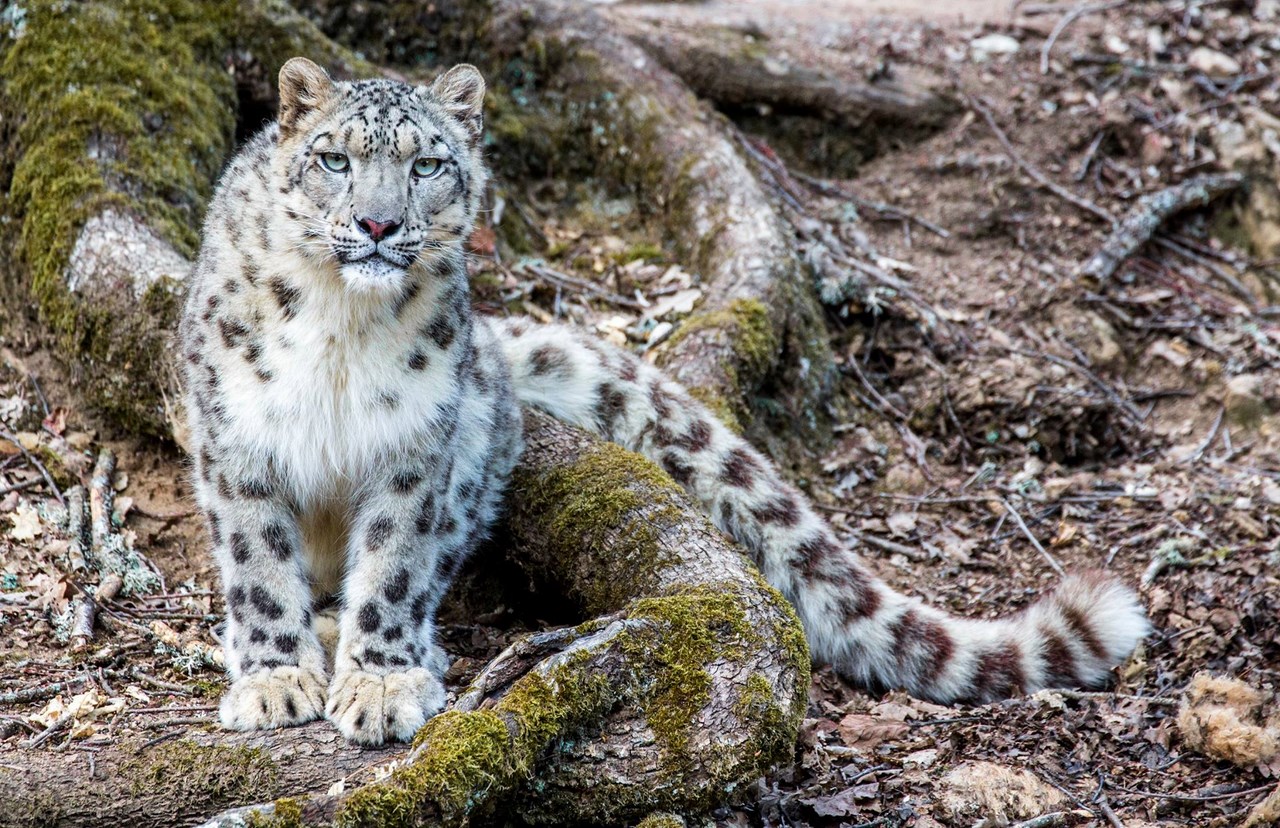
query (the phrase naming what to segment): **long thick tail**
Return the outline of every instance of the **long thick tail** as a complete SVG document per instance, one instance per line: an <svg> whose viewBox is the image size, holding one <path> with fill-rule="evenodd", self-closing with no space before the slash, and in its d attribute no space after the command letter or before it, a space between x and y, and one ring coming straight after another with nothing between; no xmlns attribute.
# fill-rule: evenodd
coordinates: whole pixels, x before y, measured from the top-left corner
<svg viewBox="0 0 1280 828"><path fill-rule="evenodd" d="M902 688L916 696L941 702L988 701L1054 686L1091 687L1105 683L1111 668L1125 660L1149 628L1135 592L1100 573L1067 578L1052 594L1015 616L996 620L971 620L949 615L890 589L865 567L855 552L841 543L803 495L783 480L771 464L682 389L650 365L621 350L600 343L568 327L505 320L493 322L509 359L518 398L564 421L589 430L655 460L701 504L718 527L747 548L766 577L798 610L815 660L831 664L843 676L869 687Z"/></svg>

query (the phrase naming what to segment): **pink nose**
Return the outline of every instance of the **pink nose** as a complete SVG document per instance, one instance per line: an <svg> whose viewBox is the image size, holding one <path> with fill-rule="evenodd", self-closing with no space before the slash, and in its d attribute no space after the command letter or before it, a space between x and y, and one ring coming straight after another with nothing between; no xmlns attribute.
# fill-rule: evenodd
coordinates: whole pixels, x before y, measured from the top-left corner
<svg viewBox="0 0 1280 828"><path fill-rule="evenodd" d="M375 241L379 241L386 236L393 234L400 227L397 223L389 221L385 222L379 222L369 218L362 218L357 220L360 227Z"/></svg>

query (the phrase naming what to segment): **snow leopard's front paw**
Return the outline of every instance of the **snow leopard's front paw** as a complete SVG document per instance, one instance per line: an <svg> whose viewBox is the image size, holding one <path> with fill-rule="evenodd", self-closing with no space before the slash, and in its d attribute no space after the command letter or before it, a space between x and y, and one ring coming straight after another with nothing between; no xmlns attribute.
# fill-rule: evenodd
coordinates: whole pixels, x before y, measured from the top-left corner
<svg viewBox="0 0 1280 828"><path fill-rule="evenodd" d="M226 729L242 731L292 726L318 719L323 715L327 680L324 675L294 666L284 666L259 671L237 678L224 694L220 704L220 721Z"/></svg>
<svg viewBox="0 0 1280 828"><path fill-rule="evenodd" d="M380 675L356 670L338 673L330 686L326 716L348 740L367 745L379 745L391 740L408 741L427 720L442 710L445 702L445 690L440 680L427 669L416 668Z"/></svg>

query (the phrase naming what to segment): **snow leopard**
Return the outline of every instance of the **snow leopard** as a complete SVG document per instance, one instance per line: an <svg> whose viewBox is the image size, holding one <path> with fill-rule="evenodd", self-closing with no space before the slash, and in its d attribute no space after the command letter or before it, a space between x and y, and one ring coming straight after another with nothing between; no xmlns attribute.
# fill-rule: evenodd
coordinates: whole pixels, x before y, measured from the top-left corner
<svg viewBox="0 0 1280 828"><path fill-rule="evenodd" d="M434 628L437 607L459 568L491 530L522 447L522 406L530 406L640 453L663 468L750 557L799 614L814 658L868 688L898 688L937 702L985 702L1050 686L1100 686L1149 628L1136 592L1101 573L1074 576L1018 615L989 621L955 617L887 587L762 454L649 362L568 326L476 315L469 299L465 246L481 209L488 177L483 150L484 79L472 65L456 65L425 86L387 80L335 81L315 62L294 57L279 72L279 118L241 148L225 169L210 204L179 330L196 499L204 515L227 606L223 642L230 683L219 704L222 725L241 730L294 725L325 717L350 741L371 745L410 738L447 700L441 677L448 664Z"/></svg>

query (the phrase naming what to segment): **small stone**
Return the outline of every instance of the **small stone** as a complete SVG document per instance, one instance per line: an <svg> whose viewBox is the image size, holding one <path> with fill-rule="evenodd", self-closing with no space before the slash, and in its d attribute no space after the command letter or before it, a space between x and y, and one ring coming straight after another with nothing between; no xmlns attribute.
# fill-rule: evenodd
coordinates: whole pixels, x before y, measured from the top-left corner
<svg viewBox="0 0 1280 828"><path fill-rule="evenodd" d="M1187 60L1188 65L1194 69L1212 78L1223 78L1238 75L1241 70L1241 65L1237 60L1221 52L1204 46L1200 46L1193 50Z"/></svg>
<svg viewBox="0 0 1280 828"><path fill-rule="evenodd" d="M1227 414L1233 422L1246 426L1256 425L1267 413L1267 407L1264 395L1263 379L1257 374L1242 374L1230 378L1227 382L1223 401Z"/></svg>
<svg viewBox="0 0 1280 828"><path fill-rule="evenodd" d="M1151 132L1143 137L1140 152L1140 158L1143 166L1155 166L1160 164L1166 156L1167 148L1166 144L1167 138L1159 133Z"/></svg>
<svg viewBox="0 0 1280 828"><path fill-rule="evenodd" d="M979 63L986 62L994 56L1003 56L1016 54L1020 48L1019 42L1014 38L1005 34L993 33L970 41L970 50L973 61Z"/></svg>

